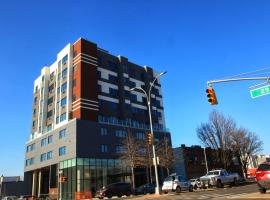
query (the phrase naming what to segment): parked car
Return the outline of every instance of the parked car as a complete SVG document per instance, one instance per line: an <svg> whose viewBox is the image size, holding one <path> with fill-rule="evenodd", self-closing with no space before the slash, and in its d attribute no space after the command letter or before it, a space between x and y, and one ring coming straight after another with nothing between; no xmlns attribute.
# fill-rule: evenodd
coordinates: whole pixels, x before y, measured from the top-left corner
<svg viewBox="0 0 270 200"><path fill-rule="evenodd" d="M201 188L201 183L200 178L193 178L195 179L190 179L190 181L193 187L193 189L198 190L196 189Z"/></svg>
<svg viewBox="0 0 270 200"><path fill-rule="evenodd" d="M7 197L3 197L2 200L18 200L18 197L16 196L5 196Z"/></svg>
<svg viewBox="0 0 270 200"><path fill-rule="evenodd" d="M262 193L266 193L266 190L270 189L270 162L265 162L261 164L260 164L256 172L256 177L257 183L259 187L259 191Z"/></svg>
<svg viewBox="0 0 270 200"><path fill-rule="evenodd" d="M98 191L97 190L96 197L100 198L98 199L103 199L105 197L112 198L112 196L116 196L120 197L124 195L129 196L133 193L133 190L130 183L124 183L120 182L118 183L114 183L109 185L105 187L104 187Z"/></svg>
<svg viewBox="0 0 270 200"><path fill-rule="evenodd" d="M219 170L215 170L209 171L206 175L201 177L200 180L203 188L204 187L210 187L215 186L219 188L226 184L229 184L236 185L239 180L240 180L240 175L239 177L238 173L228 173L225 169L221 169Z"/></svg>
<svg viewBox="0 0 270 200"><path fill-rule="evenodd" d="M151 194L155 193L155 190L156 184L150 183L148 184L142 185L135 189L135 193L136 195L141 194L145 194L149 193Z"/></svg>
<svg viewBox="0 0 270 200"><path fill-rule="evenodd" d="M187 190L191 192L193 191L193 187L190 181L183 177L184 176L178 175L171 175L165 179L163 183L162 190L165 193L169 193L167 192L172 191L178 193L179 193L183 190Z"/></svg>

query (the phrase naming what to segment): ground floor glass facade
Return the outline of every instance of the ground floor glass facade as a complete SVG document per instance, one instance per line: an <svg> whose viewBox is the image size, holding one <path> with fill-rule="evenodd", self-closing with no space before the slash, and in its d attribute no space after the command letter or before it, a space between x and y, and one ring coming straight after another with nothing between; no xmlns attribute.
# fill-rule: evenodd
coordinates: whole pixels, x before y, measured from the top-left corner
<svg viewBox="0 0 270 200"><path fill-rule="evenodd" d="M63 176L67 177L67 181L63 183L59 183L61 186L62 199L74 199L75 192L79 192L92 191L93 194L102 187L112 183L119 182L131 182L131 170L127 163L124 161L116 159L103 159L81 158L72 159L60 162L59 167L59 171Z"/></svg>

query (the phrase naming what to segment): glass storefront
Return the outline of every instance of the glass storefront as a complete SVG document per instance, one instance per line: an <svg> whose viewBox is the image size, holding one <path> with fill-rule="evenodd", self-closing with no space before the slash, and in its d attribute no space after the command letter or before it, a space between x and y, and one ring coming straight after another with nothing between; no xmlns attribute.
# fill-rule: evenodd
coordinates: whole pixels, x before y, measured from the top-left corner
<svg viewBox="0 0 270 200"><path fill-rule="evenodd" d="M59 170L63 176L67 177L66 182L61 183L61 187L62 199L69 200L73 200L76 192L83 192L92 191L93 195L99 189L109 184L117 182L131 182L131 170L127 163L121 160L111 159L102 159L80 158L72 159L60 162Z"/></svg>

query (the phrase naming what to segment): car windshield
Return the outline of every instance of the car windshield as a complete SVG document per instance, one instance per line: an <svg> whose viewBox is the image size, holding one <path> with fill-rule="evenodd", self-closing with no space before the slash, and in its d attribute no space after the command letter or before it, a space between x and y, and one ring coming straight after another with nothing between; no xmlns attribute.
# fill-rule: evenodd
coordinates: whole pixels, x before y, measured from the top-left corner
<svg viewBox="0 0 270 200"><path fill-rule="evenodd" d="M219 175L219 171L211 171L206 174L208 175Z"/></svg>
<svg viewBox="0 0 270 200"><path fill-rule="evenodd" d="M266 164L261 164L258 168L259 171L270 171L270 165Z"/></svg>
<svg viewBox="0 0 270 200"><path fill-rule="evenodd" d="M173 180L172 179L172 177L168 177L163 181L166 182Z"/></svg>

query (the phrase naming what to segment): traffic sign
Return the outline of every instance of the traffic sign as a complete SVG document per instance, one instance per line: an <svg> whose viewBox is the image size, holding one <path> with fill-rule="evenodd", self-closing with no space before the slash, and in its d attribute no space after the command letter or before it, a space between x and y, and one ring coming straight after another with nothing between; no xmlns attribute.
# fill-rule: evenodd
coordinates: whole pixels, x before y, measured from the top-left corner
<svg viewBox="0 0 270 200"><path fill-rule="evenodd" d="M270 94L270 85L268 85L254 89L250 90L250 93L252 98L256 98L264 95Z"/></svg>

